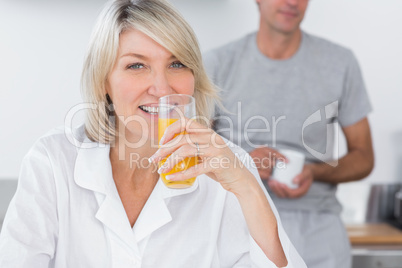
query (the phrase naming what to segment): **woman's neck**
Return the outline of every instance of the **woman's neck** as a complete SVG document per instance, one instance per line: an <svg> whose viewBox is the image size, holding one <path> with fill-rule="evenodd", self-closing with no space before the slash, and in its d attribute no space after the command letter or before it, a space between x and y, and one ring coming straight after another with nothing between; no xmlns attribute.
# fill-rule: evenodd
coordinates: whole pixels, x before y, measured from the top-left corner
<svg viewBox="0 0 402 268"><path fill-rule="evenodd" d="M139 146L133 146L133 144L124 141L120 138L116 138L114 145L110 148L110 159L112 166L114 179L119 181L122 180L128 180L134 182L135 184L140 183L144 180L149 182L150 180L156 182L159 177L157 170L157 166L153 163L149 163L148 159L156 152L157 148L156 146L152 146L151 141L147 141Z"/></svg>

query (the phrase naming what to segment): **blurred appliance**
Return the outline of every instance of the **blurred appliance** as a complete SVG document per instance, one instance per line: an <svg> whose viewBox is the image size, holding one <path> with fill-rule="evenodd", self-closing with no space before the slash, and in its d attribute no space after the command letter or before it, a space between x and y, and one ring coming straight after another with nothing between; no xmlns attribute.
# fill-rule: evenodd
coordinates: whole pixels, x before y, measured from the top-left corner
<svg viewBox="0 0 402 268"><path fill-rule="evenodd" d="M401 183L387 183L385 184L373 184L370 190L367 210L366 215L366 222L372 223L375 222L395 221L395 198L396 194L402 189Z"/></svg>
<svg viewBox="0 0 402 268"><path fill-rule="evenodd" d="M402 189L395 194L394 216L399 224L402 224Z"/></svg>
<svg viewBox="0 0 402 268"><path fill-rule="evenodd" d="M402 202L398 204L398 196L402 200L402 183L385 183L383 184L372 184L370 189L366 213L366 223L387 223L402 230L400 225L395 224L397 215L402 215L401 205L402 207ZM356 245L352 246L353 268L402 268L402 244L390 243L383 243L372 245L370 244ZM373 234L377 237L379 229L376 229Z"/></svg>

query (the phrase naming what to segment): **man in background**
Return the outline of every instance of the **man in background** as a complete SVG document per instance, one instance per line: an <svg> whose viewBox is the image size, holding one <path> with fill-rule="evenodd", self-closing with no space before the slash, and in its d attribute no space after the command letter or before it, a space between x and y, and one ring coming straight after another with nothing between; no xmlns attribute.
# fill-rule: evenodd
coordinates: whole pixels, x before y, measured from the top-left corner
<svg viewBox="0 0 402 268"><path fill-rule="evenodd" d="M292 242L310 268L347 268L351 266L350 244L344 227L340 217L341 207L335 196L337 184L362 179L370 173L374 164L374 157L369 124L367 116L372 110L357 60L351 51L333 43L302 31L300 27L308 4L308 0L256 0L260 14L260 22L258 31L210 52L205 55L205 63L212 79L222 90L222 100L227 111L218 111L213 124L217 132L247 150L254 159L262 179L278 208L282 222ZM306 159L303 171L292 180L299 188L293 189L270 178L275 157L281 156L278 149L289 149L303 153ZM334 147L337 137L337 124L339 124L347 141L347 154L338 159Z"/></svg>

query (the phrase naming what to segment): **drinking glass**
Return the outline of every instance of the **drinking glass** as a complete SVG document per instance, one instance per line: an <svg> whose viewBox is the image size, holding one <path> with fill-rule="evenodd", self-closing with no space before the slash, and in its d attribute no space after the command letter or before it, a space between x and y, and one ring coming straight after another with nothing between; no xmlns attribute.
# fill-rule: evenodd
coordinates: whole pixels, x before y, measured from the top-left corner
<svg viewBox="0 0 402 268"><path fill-rule="evenodd" d="M159 99L158 120L158 138L159 144L168 126L179 120L184 118L195 119L196 115L195 100L192 96L183 94L173 94L162 97ZM198 163L198 157L194 156L195 157L189 157L184 159L174 166L172 170L166 173L161 173L161 178L163 182L167 187L176 189L187 188L193 185L196 177L181 181L171 181L166 179L166 176L178 172L184 171ZM168 157L159 162L159 167L163 165ZM184 138L183 134L187 134L185 131L173 136L176 137L180 135Z"/></svg>

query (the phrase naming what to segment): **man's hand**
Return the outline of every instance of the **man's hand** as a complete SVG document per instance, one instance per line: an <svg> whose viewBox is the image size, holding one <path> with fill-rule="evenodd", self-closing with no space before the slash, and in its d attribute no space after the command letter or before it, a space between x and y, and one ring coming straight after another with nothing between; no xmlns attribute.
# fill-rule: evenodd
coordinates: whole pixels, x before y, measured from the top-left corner
<svg viewBox="0 0 402 268"><path fill-rule="evenodd" d="M305 195L308 191L313 181L313 175L312 170L310 165L305 165L302 172L293 179L293 183L298 185L299 187L295 189L291 189L285 184L279 182L275 180L271 179L268 181L268 185L273 192L280 198L290 198L292 199L301 197Z"/></svg>
<svg viewBox="0 0 402 268"><path fill-rule="evenodd" d="M258 170L260 176L262 180L268 180L271 175L272 171L273 168L275 164L275 160L279 158L280 159L285 161L286 162L287 161L286 157L277 151L269 147L265 146L257 148L249 153L252 158L254 161Z"/></svg>

